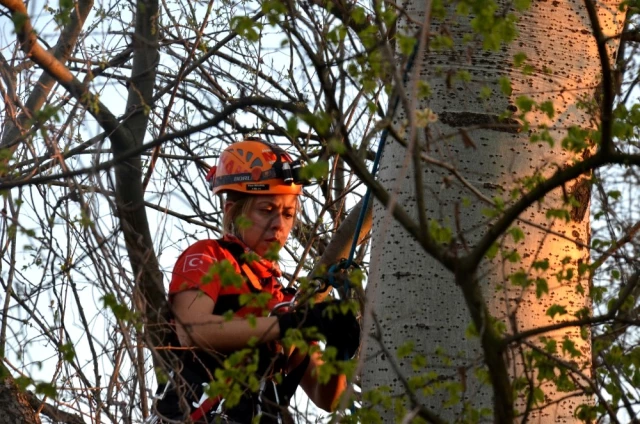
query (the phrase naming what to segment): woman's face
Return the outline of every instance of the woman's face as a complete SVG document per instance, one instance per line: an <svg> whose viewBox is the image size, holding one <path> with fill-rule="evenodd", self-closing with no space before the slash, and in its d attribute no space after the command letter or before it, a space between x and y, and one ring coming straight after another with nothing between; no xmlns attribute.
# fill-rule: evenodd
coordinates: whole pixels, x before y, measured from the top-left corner
<svg viewBox="0 0 640 424"><path fill-rule="evenodd" d="M244 243L259 255L262 256L276 243L281 247L285 244L295 221L295 217L297 206L297 195L289 194L284 194L280 195L257 195L252 207L245 216L251 223L250 227L241 231L241 237ZM229 202L224 209L230 208Z"/></svg>

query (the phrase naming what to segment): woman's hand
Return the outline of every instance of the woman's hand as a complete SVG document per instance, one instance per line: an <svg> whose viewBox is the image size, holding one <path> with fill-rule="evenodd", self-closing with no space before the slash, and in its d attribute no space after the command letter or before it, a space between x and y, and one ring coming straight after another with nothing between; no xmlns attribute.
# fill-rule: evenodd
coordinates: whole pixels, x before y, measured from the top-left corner
<svg viewBox="0 0 640 424"><path fill-rule="evenodd" d="M288 329L295 328L315 328L325 337L327 345L335 347L338 351L337 358L341 360L350 359L354 356L358 349L360 342L360 326L353 312L350 310L342 312L337 301L328 301L315 304L314 306L303 305L299 306L295 311L285 313L278 316L278 320L280 328L280 338L284 337Z"/></svg>

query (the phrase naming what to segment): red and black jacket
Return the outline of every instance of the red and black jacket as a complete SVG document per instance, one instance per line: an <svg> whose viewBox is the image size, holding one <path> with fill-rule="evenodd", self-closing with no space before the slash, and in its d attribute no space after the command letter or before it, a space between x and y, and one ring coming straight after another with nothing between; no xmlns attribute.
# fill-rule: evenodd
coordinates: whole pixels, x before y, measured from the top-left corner
<svg viewBox="0 0 640 424"><path fill-rule="evenodd" d="M233 317L266 316L279 303L292 300L293 292L283 288L277 278L282 275L276 264L259 257L235 237L226 236L220 240L202 240L193 244L182 253L175 264L169 288L169 302L176 293L187 290L198 290L211 298L214 302L213 314L218 315L233 313ZM202 386L212 380L215 369L219 367L225 357L218 353L196 349L179 351L178 355L183 367L178 378L188 386L181 390L170 389L157 404L158 412L168 418L176 418L184 416L184 412L180 411L180 392L192 409L191 413L200 416L210 411L194 411L193 402L197 403L202 395ZM275 354L269 346L262 345L259 350L260 356L259 372L263 372L272 362ZM251 302L241 305L241 295L268 294L260 297L262 302ZM245 417L250 421L253 412L247 411L249 415ZM237 418L239 422L244 422L244 418ZM218 273L222 268L223 274Z"/></svg>

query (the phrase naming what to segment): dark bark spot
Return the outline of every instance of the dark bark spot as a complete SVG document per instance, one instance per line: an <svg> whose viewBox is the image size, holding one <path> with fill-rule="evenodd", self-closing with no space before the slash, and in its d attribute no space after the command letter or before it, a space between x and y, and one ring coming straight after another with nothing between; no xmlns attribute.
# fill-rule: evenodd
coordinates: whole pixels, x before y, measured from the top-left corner
<svg viewBox="0 0 640 424"><path fill-rule="evenodd" d="M575 222L581 222L584 220L588 206L590 201L591 193L591 184L588 179L583 179L577 182L570 190L570 195L578 202L578 206L573 206L570 212L571 219Z"/></svg>
<svg viewBox="0 0 640 424"><path fill-rule="evenodd" d="M452 127L457 127L455 128L473 126L490 129L497 131L509 133L518 133L521 129L520 123L515 119L510 118L500 119L497 115L483 114L467 112L440 112L439 117L440 121Z"/></svg>
<svg viewBox="0 0 640 424"><path fill-rule="evenodd" d="M584 242L580 237L580 235L578 231L577 230L573 230L572 233L572 235L575 239L575 243L578 250L582 250L583 248ZM580 263L580 259L578 262Z"/></svg>

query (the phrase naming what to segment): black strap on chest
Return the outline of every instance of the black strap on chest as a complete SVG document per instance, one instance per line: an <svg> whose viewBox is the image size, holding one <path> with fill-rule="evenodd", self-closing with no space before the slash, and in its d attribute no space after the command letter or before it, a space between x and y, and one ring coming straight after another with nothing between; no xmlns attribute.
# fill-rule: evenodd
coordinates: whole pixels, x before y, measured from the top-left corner
<svg viewBox="0 0 640 424"><path fill-rule="evenodd" d="M300 364L290 372L285 375L281 383L277 385L278 397L281 406L288 406L300 383L310 363L310 356L307 354ZM261 290L256 285L256 281L262 288L264 284L251 270L243 256L244 250L241 246L236 243L223 240L219 240L218 244L223 248L230 252L238 264L243 276L247 279L249 289L254 293L259 293ZM219 295L213 311L214 314L222 314L230 310L234 312L238 311L241 307L238 294L231 294L227 295ZM289 288L283 288L282 291L288 294L295 294L295 289Z"/></svg>
<svg viewBox="0 0 640 424"><path fill-rule="evenodd" d="M255 294L261 293L264 281L257 277L251 270L243 256L244 250L239 244L223 240L217 240L219 246L231 253L231 254L241 270L242 276L246 279L249 290ZM213 314L218 315L222 315L230 310L234 313L243 308L239 301L240 294L220 294L214 306Z"/></svg>

